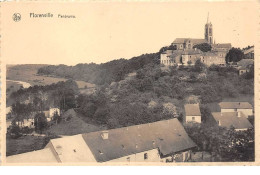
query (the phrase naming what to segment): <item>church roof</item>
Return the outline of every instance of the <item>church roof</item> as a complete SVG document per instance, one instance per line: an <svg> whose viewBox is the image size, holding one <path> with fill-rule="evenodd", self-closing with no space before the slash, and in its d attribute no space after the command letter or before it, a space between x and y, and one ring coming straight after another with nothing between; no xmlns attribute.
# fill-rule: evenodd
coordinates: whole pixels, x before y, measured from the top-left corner
<svg viewBox="0 0 260 175"><path fill-rule="evenodd" d="M173 42L172 44L176 44L185 43L189 41L190 41L194 44L198 44L207 43L207 40L203 39L199 39L189 38L176 38Z"/></svg>

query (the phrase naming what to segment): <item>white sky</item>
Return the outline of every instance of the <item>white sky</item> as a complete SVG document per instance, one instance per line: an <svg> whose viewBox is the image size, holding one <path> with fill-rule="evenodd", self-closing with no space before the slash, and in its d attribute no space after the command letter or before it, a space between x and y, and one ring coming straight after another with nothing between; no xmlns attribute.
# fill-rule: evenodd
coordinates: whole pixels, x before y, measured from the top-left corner
<svg viewBox="0 0 260 175"><path fill-rule="evenodd" d="M1 8L2 12L2 32L1 55L5 63L10 64L63 64L74 65L80 63L103 63L114 59L125 58L129 58L143 54L156 52L162 47L171 43L175 38L179 37L204 38L204 28L207 18L207 12L211 13L209 18L213 25L213 36L217 43L226 42L230 42L235 47L244 47L255 44L257 25L256 3L250 2L230 2L192 3L182 2L178 3L164 2L142 3L135 3L32 3L11 3L3 4ZM30 12L37 13L53 13L55 18L34 19L29 17ZM60 19L56 17L59 14L75 15L77 19ZM20 13L22 17L21 21L15 23L12 19L13 13Z"/></svg>

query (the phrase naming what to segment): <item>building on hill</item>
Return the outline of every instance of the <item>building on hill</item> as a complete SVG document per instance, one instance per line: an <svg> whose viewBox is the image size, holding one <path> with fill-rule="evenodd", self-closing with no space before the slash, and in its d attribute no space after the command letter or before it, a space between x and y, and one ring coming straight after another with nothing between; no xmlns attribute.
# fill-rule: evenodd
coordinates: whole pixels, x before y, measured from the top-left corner
<svg viewBox="0 0 260 175"><path fill-rule="evenodd" d="M254 46L250 47L247 48L242 50L246 59L254 59Z"/></svg>
<svg viewBox="0 0 260 175"><path fill-rule="evenodd" d="M248 120L246 114L245 116L243 112L237 111L239 112L213 112L212 115L217 125L223 127L228 128L232 128L232 127L237 131L244 131L248 129L253 128L253 127L249 121Z"/></svg>
<svg viewBox="0 0 260 175"><path fill-rule="evenodd" d="M166 66L181 65L194 65L197 60L201 59L208 66L213 65L211 64L222 65L226 65L225 58L228 52L231 48L231 44L229 43L225 43L213 44L213 26L209 20L208 18L206 23L205 26L204 39L184 38L177 38L170 44L177 50L167 50L162 53L161 53L160 57L161 61L161 64ZM211 51L204 53L198 49L194 49L195 44L196 45L203 44L203 43L207 43L211 45Z"/></svg>
<svg viewBox="0 0 260 175"><path fill-rule="evenodd" d="M251 104L247 102L221 102L220 104L219 102L220 109L221 107L221 112L242 112L248 119L248 116L252 116L253 114L253 108Z"/></svg>
<svg viewBox="0 0 260 175"><path fill-rule="evenodd" d="M201 114L199 104L185 104L184 107L185 111L185 115L184 122L187 123L193 122L194 123L201 123Z"/></svg>
<svg viewBox="0 0 260 175"><path fill-rule="evenodd" d="M61 163L94 162L136 162L163 162L174 161L179 162L189 161L192 149L196 147L196 145L189 137L181 123L175 118L173 119L160 121L156 122L108 130L106 130L82 134L55 139L53 139L46 145L45 149L50 149L56 160ZM17 156L19 162L28 163L33 163L19 158L20 155L16 155L12 157L12 162L17 162L15 158ZM7 157L7 163L9 163L9 157Z"/></svg>
<svg viewBox="0 0 260 175"><path fill-rule="evenodd" d="M176 38L172 43L172 45L176 47L177 50L192 49L193 49L194 46L199 44L206 43L207 43L207 40L205 39L201 39L185 38Z"/></svg>
<svg viewBox="0 0 260 175"><path fill-rule="evenodd" d="M215 65L219 65L224 66L226 63L224 54L222 55L217 52L204 52L206 53L202 53L200 57L200 61L205 64L205 65L210 66L214 64Z"/></svg>
<svg viewBox="0 0 260 175"><path fill-rule="evenodd" d="M212 51L220 52L227 53L228 53L228 51L232 48L231 43L220 43L218 44L213 44L211 45L212 49Z"/></svg>

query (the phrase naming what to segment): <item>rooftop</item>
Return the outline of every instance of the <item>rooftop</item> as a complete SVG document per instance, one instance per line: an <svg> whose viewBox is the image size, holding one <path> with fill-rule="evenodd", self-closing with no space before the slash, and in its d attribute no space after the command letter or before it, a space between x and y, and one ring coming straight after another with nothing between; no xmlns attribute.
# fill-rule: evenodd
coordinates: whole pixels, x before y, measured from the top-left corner
<svg viewBox="0 0 260 175"><path fill-rule="evenodd" d="M212 114L216 122L220 122L220 126L224 127L229 128L233 126L236 129L246 129L251 128L253 127L246 117L242 112L213 112ZM240 115L240 117L237 116Z"/></svg>
<svg viewBox="0 0 260 175"><path fill-rule="evenodd" d="M220 102L219 105L221 109L253 109L252 105L250 103L246 102Z"/></svg>
<svg viewBox="0 0 260 175"><path fill-rule="evenodd" d="M187 116L200 116L201 115L200 110L199 104L185 104L184 108L185 108L186 117Z"/></svg>
<svg viewBox="0 0 260 175"><path fill-rule="evenodd" d="M176 38L173 42L172 44L176 44L185 43L189 41L194 44L208 43L207 42L207 40L203 39L188 38Z"/></svg>
<svg viewBox="0 0 260 175"><path fill-rule="evenodd" d="M95 159L99 162L103 162L115 159L129 155L150 150L158 148L163 156L173 153L196 147L196 144L190 139L182 125L177 119L170 119L147 124L137 125L121 128L116 129L108 130L108 139L104 139L101 137L102 131L89 133L82 135L85 141L94 155Z"/></svg>
<svg viewBox="0 0 260 175"><path fill-rule="evenodd" d="M19 154L11 156L9 156L6 158L6 162L9 163L58 163L59 161L55 157L51 150L48 148L47 148L40 150L36 151Z"/></svg>

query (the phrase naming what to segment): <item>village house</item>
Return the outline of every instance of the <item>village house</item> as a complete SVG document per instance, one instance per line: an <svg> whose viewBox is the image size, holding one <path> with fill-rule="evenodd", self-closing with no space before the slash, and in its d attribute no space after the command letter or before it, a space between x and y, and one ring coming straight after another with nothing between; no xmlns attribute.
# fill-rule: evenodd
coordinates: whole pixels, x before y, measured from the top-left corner
<svg viewBox="0 0 260 175"><path fill-rule="evenodd" d="M224 54L217 52L204 52L206 53L202 53L200 57L200 61L206 65L209 66L214 64L215 65L219 65L224 66L226 64L225 59L225 55L227 54L222 53Z"/></svg>
<svg viewBox="0 0 260 175"><path fill-rule="evenodd" d="M201 123L201 114L199 104L186 104L184 105L185 113L184 122L187 123Z"/></svg>
<svg viewBox="0 0 260 175"><path fill-rule="evenodd" d="M231 43L221 43L217 44L212 44L211 47L212 47L212 51L223 53L228 53L228 51L232 48Z"/></svg>
<svg viewBox="0 0 260 175"><path fill-rule="evenodd" d="M94 132L72 136L67 136L62 138L52 139L43 150L51 150L53 156L49 156L49 161L56 161L61 163L78 162L97 162L101 163L110 162L124 162L128 163L135 162L181 162L188 161L190 158L192 149L196 147L196 144L190 139L181 123L175 118L173 119L160 121L156 122L108 130ZM26 161L30 161L30 159L22 160L20 156L29 157L24 154L32 154L30 153L26 153L21 155L22 154L7 157L7 163L21 162L26 163ZM41 156L46 156L42 153L39 159L43 159ZM33 162L38 162L34 156Z"/></svg>
<svg viewBox="0 0 260 175"><path fill-rule="evenodd" d="M222 113L227 112L242 112L248 119L248 116L252 116L253 114L253 108L251 104L247 102L223 102L219 103L219 104Z"/></svg>
<svg viewBox="0 0 260 175"><path fill-rule="evenodd" d="M254 64L254 60L252 59L244 59L240 60L238 63L237 61L237 66L239 71L239 75L242 75L250 71L251 66L255 65Z"/></svg>
<svg viewBox="0 0 260 175"><path fill-rule="evenodd" d="M60 114L60 109L58 108L48 108L50 109L42 112L45 114L45 118L46 117L48 122L52 120L54 115L57 113L60 117L61 112Z"/></svg>
<svg viewBox="0 0 260 175"><path fill-rule="evenodd" d="M247 117L243 112L239 111L237 112L213 112L212 115L217 125L222 127L229 128L234 128L236 132L237 131L244 131L248 129L253 128L252 124L248 121Z"/></svg>
<svg viewBox="0 0 260 175"><path fill-rule="evenodd" d="M245 49L242 50L246 59L254 59L254 46L250 46L252 47L249 47Z"/></svg>

